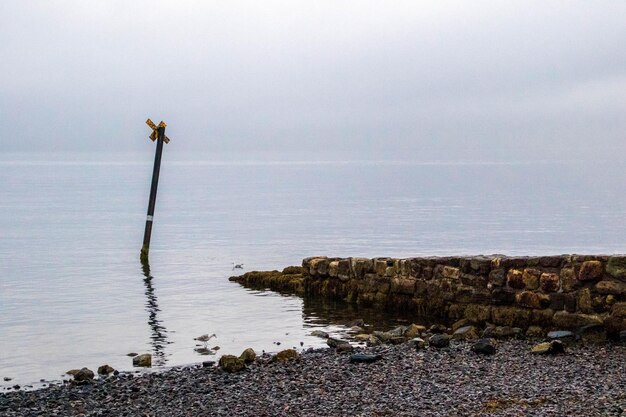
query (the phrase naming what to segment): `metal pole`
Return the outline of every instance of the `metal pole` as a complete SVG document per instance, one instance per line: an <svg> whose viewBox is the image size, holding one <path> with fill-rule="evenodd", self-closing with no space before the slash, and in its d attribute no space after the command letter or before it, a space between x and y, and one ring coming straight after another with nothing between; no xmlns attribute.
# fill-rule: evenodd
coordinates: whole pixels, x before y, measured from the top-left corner
<svg viewBox="0 0 626 417"><path fill-rule="evenodd" d="M151 187L149 202L146 221L143 243L140 256L141 262L147 262L148 260L150 242L157 191L160 169L162 152L165 134L165 126L159 125L157 132L157 144L154 163Z"/></svg>

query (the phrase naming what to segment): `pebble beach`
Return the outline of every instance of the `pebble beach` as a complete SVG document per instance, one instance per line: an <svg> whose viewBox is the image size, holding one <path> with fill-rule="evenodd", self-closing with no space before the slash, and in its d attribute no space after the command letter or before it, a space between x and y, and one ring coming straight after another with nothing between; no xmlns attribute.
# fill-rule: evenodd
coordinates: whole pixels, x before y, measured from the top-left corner
<svg viewBox="0 0 626 417"><path fill-rule="evenodd" d="M0 415L5 416L262 416L619 416L626 415L626 346L612 343L600 345L576 345L568 347L564 355L534 355L530 353L533 343L526 340L498 341L495 355L478 355L471 350L472 342L454 341L446 348L418 348L408 343L370 347L356 347L355 352L378 353L383 358L373 363L351 363L349 353L339 353L333 349L311 349L300 353L297 358L282 362L274 361L269 353L259 356L240 373L228 373L211 363L141 374L126 373L92 380L85 384L67 384L30 391L17 391L0 394Z"/></svg>

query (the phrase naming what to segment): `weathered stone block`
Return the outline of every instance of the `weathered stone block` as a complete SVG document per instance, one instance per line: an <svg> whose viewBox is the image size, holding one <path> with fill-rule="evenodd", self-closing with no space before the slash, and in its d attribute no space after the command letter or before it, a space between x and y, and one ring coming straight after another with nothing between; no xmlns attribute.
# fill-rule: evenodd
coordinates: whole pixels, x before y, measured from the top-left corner
<svg viewBox="0 0 626 417"><path fill-rule="evenodd" d="M549 309L540 309L532 311L531 320L532 323L544 327L548 327L551 325L554 314L555 314L554 310L547 308Z"/></svg>
<svg viewBox="0 0 626 417"><path fill-rule="evenodd" d="M321 259L316 262L316 269L317 275L321 276L325 276L328 274L328 270L329 260L327 259Z"/></svg>
<svg viewBox="0 0 626 417"><path fill-rule="evenodd" d="M332 261L329 263L328 272L329 276L335 278L338 276L339 264L339 262L337 261Z"/></svg>
<svg viewBox="0 0 626 417"><path fill-rule="evenodd" d="M349 280L350 278L350 260L348 259L343 259L345 260L340 260L338 263L338 278L344 282Z"/></svg>
<svg viewBox="0 0 626 417"><path fill-rule="evenodd" d="M489 274L489 283L490 283L494 286L500 287L504 286L506 282L506 278L505 271L504 269L493 269Z"/></svg>
<svg viewBox="0 0 626 417"><path fill-rule="evenodd" d="M426 280L431 280L434 276L434 271L433 267L427 266L422 269L422 277Z"/></svg>
<svg viewBox="0 0 626 417"><path fill-rule="evenodd" d="M615 278L620 279L626 279L626 256L615 256L613 257L609 257L607 264L607 268L606 269L608 274Z"/></svg>
<svg viewBox="0 0 626 417"><path fill-rule="evenodd" d="M494 305L504 305L513 304L515 301L515 291L511 289L505 288L495 288L491 293L491 300Z"/></svg>
<svg viewBox="0 0 626 417"><path fill-rule="evenodd" d="M502 306L497 306L492 308L492 320L494 324L503 326L518 327L527 327L531 317L531 310L514 307Z"/></svg>
<svg viewBox="0 0 626 417"><path fill-rule="evenodd" d="M558 290L560 285L560 278L558 274L554 273L543 273L540 278L540 286L542 291L547 292L554 292Z"/></svg>
<svg viewBox="0 0 626 417"><path fill-rule="evenodd" d="M316 257L314 258L308 258L303 261L303 267L308 264L309 268L308 267L310 276L316 276L321 274L318 271L319 265L322 264L321 268L324 269L328 264L328 257Z"/></svg>
<svg viewBox="0 0 626 417"><path fill-rule="evenodd" d="M422 296L426 294L427 293L428 283L422 279L418 279L417 281L416 279L414 294L416 296Z"/></svg>
<svg viewBox="0 0 626 417"><path fill-rule="evenodd" d="M394 277L391 280L391 291L392 293L413 295L415 291L416 280L412 278Z"/></svg>
<svg viewBox="0 0 626 417"><path fill-rule="evenodd" d="M414 258L412 258L407 260L410 266L410 275L417 277L421 277L422 273L422 269L423 267L418 259Z"/></svg>
<svg viewBox="0 0 626 417"><path fill-rule="evenodd" d="M576 276L574 268L564 268L560 271L560 275L562 286L562 290L565 292L571 292L581 287L581 283L578 280Z"/></svg>
<svg viewBox="0 0 626 417"><path fill-rule="evenodd" d="M473 293L474 292L473 288L465 286L458 286L454 292L454 300L457 302L466 304L472 301Z"/></svg>
<svg viewBox="0 0 626 417"><path fill-rule="evenodd" d="M478 274L486 275L490 272L491 268L492 259L488 257L480 256L478 257L474 257L470 258L470 264L471 270Z"/></svg>
<svg viewBox="0 0 626 417"><path fill-rule="evenodd" d="M522 278L524 283L527 290L536 290L539 286L539 282L541 274L541 271L531 268L524 269Z"/></svg>
<svg viewBox="0 0 626 417"><path fill-rule="evenodd" d="M488 283L488 278L481 276L461 273L460 280L462 284L476 288L486 288Z"/></svg>
<svg viewBox="0 0 626 417"><path fill-rule="evenodd" d="M388 300L388 296L386 292L382 292L378 291L374 296L374 300L373 300L375 305L383 306L383 305L387 304Z"/></svg>
<svg viewBox="0 0 626 417"><path fill-rule="evenodd" d="M578 277L580 281L590 281L597 280L601 278L604 272L604 267L601 261L592 260L590 261L586 261L582 263Z"/></svg>
<svg viewBox="0 0 626 417"><path fill-rule="evenodd" d="M516 302L521 306L530 308L535 309L540 309L549 306L550 300L548 296L534 292L528 291L522 291L516 295Z"/></svg>
<svg viewBox="0 0 626 417"><path fill-rule="evenodd" d="M595 286L595 290L600 294L607 295L607 294L616 295L626 295L626 283L619 281L607 280L603 280L598 282Z"/></svg>
<svg viewBox="0 0 626 417"><path fill-rule="evenodd" d="M563 261L563 257L561 256L544 256L539 259L539 265L546 268L559 268L561 265Z"/></svg>
<svg viewBox="0 0 626 417"><path fill-rule="evenodd" d="M491 316L491 308L490 306L475 304L471 304L464 308L464 316L469 322L477 324L481 324L490 320Z"/></svg>
<svg viewBox="0 0 626 417"><path fill-rule="evenodd" d="M606 317L604 321L604 325L608 333L617 334L621 332L626 330L626 318L618 317L612 315L607 317Z"/></svg>
<svg viewBox="0 0 626 417"><path fill-rule="evenodd" d="M473 288L472 295L470 301L471 303L480 304L487 304L491 303L492 297L492 292L485 288Z"/></svg>
<svg viewBox="0 0 626 417"><path fill-rule="evenodd" d="M465 309L465 305L463 304L452 304L447 307L447 312L446 310L445 315L448 319L453 320L457 320L463 318L464 311Z"/></svg>
<svg viewBox="0 0 626 417"><path fill-rule="evenodd" d="M591 292L589 288L584 288L578 292L578 309L583 313L588 314L592 314L594 311L593 307L592 300Z"/></svg>
<svg viewBox="0 0 626 417"><path fill-rule="evenodd" d="M354 272L355 278L359 279L363 279L366 273L373 272L373 260L366 258L350 258L352 269Z"/></svg>
<svg viewBox="0 0 626 417"><path fill-rule="evenodd" d="M565 305L564 302L564 294L560 293L551 293L553 294L549 294L550 300L550 304L549 308L554 310L557 311L564 310Z"/></svg>
<svg viewBox="0 0 626 417"><path fill-rule="evenodd" d="M522 268L528 265L529 257L501 257L498 267L506 269L510 269L512 268L517 269Z"/></svg>
<svg viewBox="0 0 626 417"><path fill-rule="evenodd" d="M563 311L559 311L554 314L553 318L553 322L555 326L560 328L567 329L571 329L589 325L595 325L602 324L602 320L599 316L595 315L590 315L578 313L571 313Z"/></svg>
<svg viewBox="0 0 626 417"><path fill-rule="evenodd" d="M507 278L507 283L510 288L518 289L522 289L525 288L525 284L523 278L523 272L519 270L515 269L512 269L508 271Z"/></svg>
<svg viewBox="0 0 626 417"><path fill-rule="evenodd" d="M577 298L575 293L570 293L566 294L563 294L564 306L565 311L572 313L577 311Z"/></svg>
<svg viewBox="0 0 626 417"><path fill-rule="evenodd" d="M387 268L387 260L378 258L379 259L374 259L374 263L375 273L380 276L384 276Z"/></svg>
<svg viewBox="0 0 626 417"><path fill-rule="evenodd" d="M459 268L452 267L446 265L441 269L441 273L443 277L443 278L450 279L458 280L460 277L460 272Z"/></svg>
<svg viewBox="0 0 626 417"><path fill-rule="evenodd" d="M613 317L622 318L626 318L626 302L619 302L614 304L612 308L611 313Z"/></svg>

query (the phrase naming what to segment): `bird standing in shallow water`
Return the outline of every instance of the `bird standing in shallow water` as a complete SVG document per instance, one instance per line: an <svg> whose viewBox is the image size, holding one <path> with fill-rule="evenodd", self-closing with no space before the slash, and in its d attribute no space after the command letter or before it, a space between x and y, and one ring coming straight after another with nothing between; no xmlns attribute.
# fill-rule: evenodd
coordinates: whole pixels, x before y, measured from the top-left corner
<svg viewBox="0 0 626 417"><path fill-rule="evenodd" d="M194 340L199 341L204 343L204 347L206 348L207 347L207 343L210 339L215 338L216 338L216 334L210 334L212 335L205 334L198 337L194 338Z"/></svg>

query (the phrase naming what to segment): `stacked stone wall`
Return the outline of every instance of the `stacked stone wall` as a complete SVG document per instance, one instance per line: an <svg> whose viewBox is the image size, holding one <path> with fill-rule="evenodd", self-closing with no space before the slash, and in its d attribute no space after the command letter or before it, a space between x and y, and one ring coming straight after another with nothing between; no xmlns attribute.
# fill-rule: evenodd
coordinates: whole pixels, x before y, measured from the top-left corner
<svg viewBox="0 0 626 417"><path fill-rule="evenodd" d="M427 257L402 259L390 258L340 258L314 257L303 260L302 292L306 295L345 299L363 305L389 309L414 311L419 314L440 317L449 320L465 319L476 324L492 323L497 325L526 328L532 324L547 328L573 328L601 325L611 334L626 329L626 256L596 256L570 255L535 257L509 257L496 255L471 257Z"/></svg>

